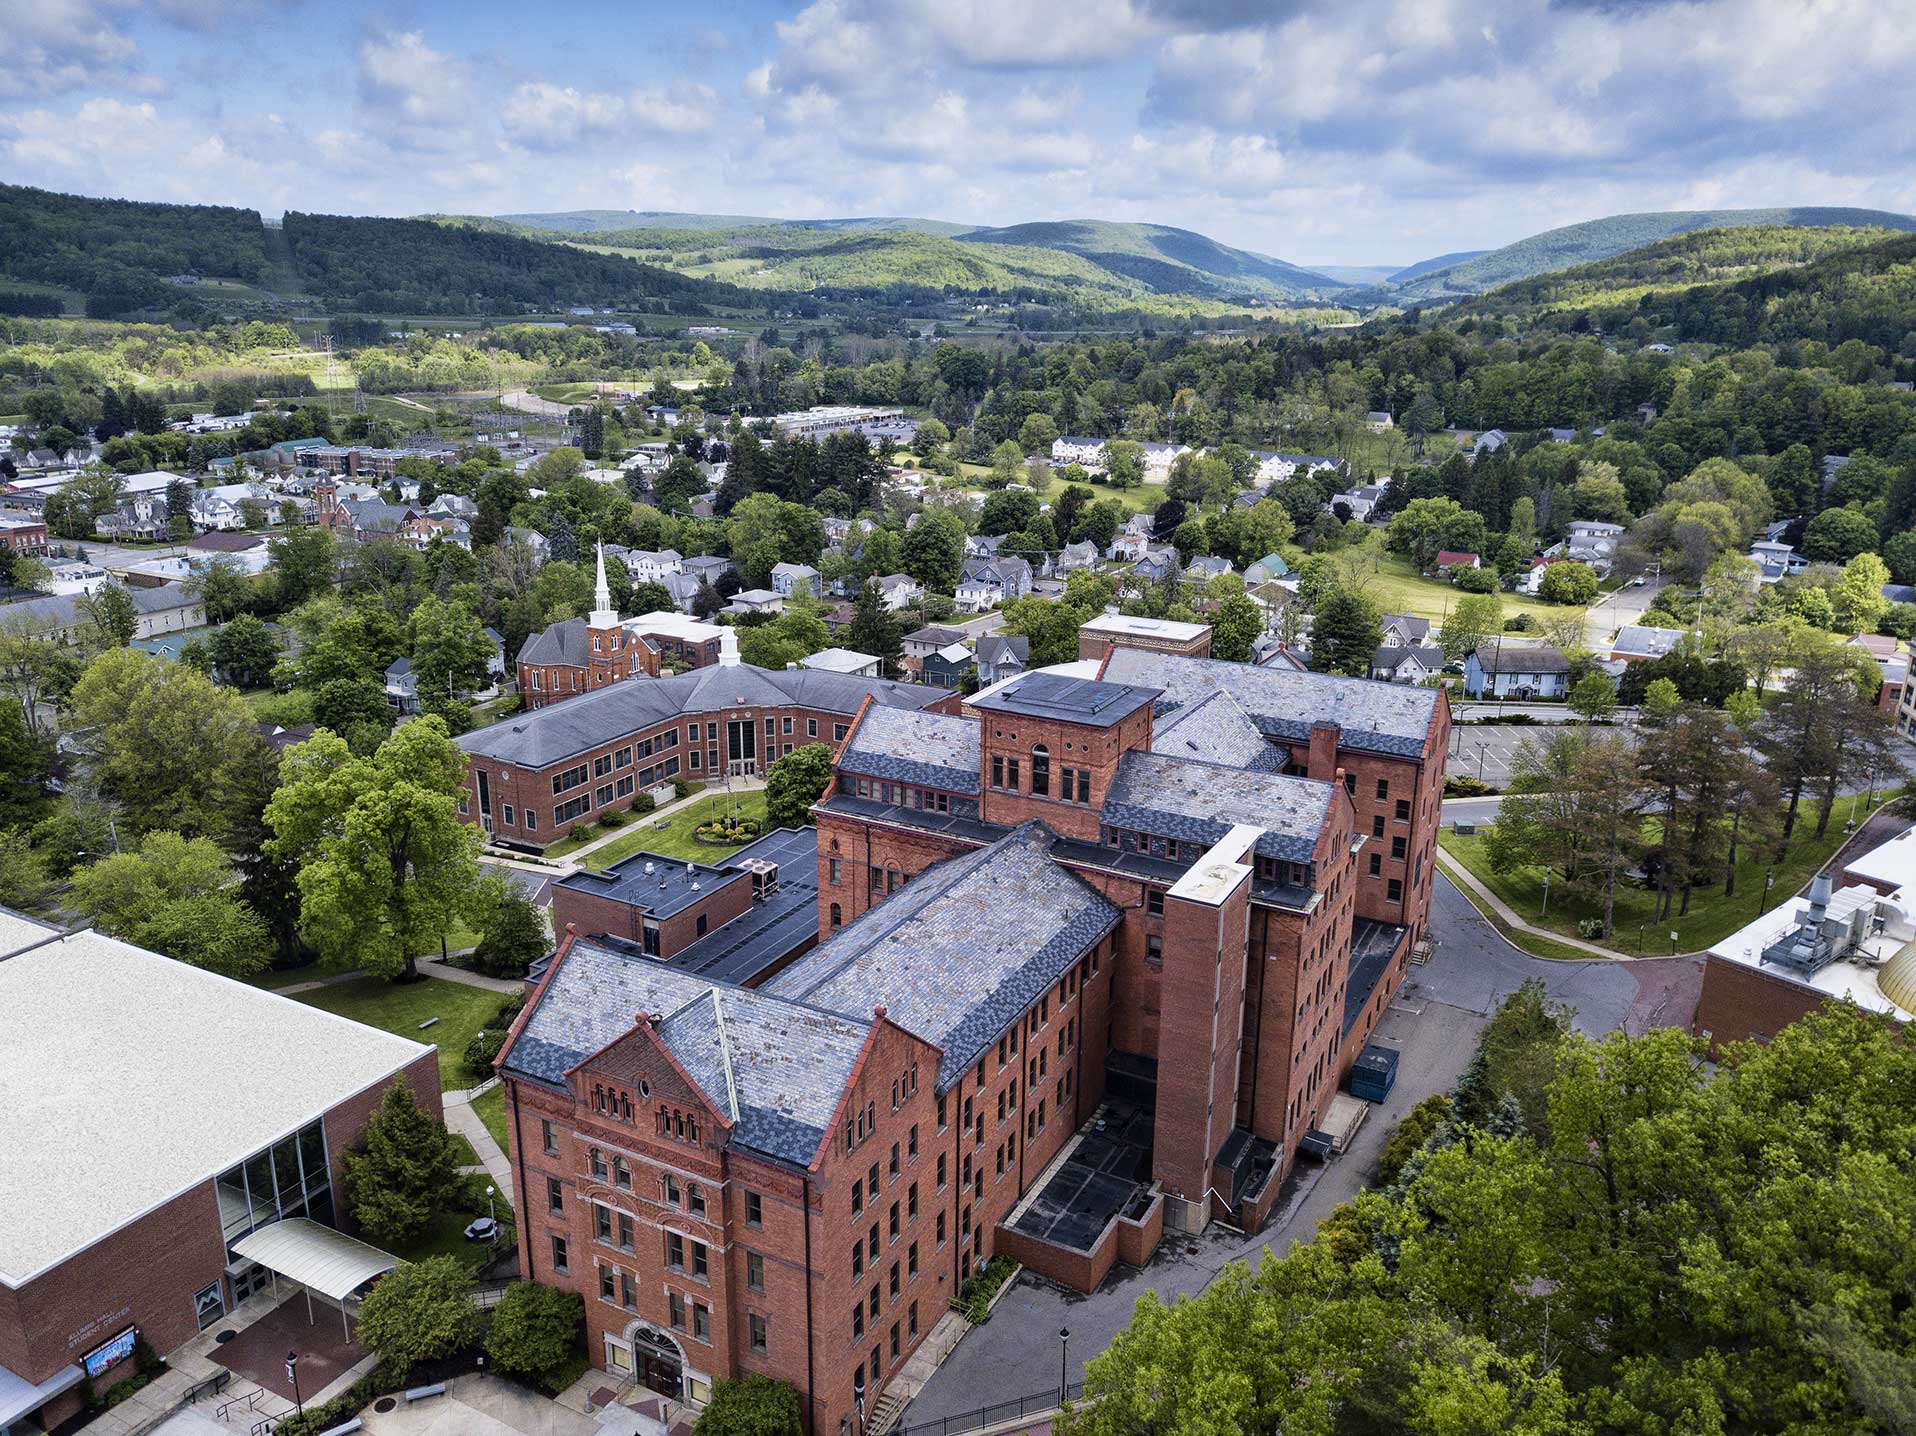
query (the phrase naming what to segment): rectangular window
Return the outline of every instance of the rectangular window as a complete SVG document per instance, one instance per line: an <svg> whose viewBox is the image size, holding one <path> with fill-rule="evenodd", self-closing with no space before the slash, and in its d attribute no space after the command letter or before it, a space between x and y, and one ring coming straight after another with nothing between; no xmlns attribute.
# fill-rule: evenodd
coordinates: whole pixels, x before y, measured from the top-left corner
<svg viewBox="0 0 1916 1436"><path fill-rule="evenodd" d="M1146 909L1148 914L1155 915L1162 915L1165 909L1165 890L1158 887L1148 887L1146 897Z"/></svg>
<svg viewBox="0 0 1916 1436"><path fill-rule="evenodd" d="M704 1216L707 1210L706 1200L702 1190L697 1184L687 1183L687 1210L693 1214Z"/></svg>
<svg viewBox="0 0 1916 1436"><path fill-rule="evenodd" d="M685 1298L677 1292L669 1292L668 1299L669 1324L673 1329L684 1330L686 1326L686 1305Z"/></svg>
<svg viewBox="0 0 1916 1436"><path fill-rule="evenodd" d="M756 1355L766 1355L768 1350L768 1333L766 1317L755 1313L748 1314L750 1349Z"/></svg>
<svg viewBox="0 0 1916 1436"><path fill-rule="evenodd" d="M807 718L807 737L814 739L818 736L818 726L816 718Z"/></svg>
<svg viewBox="0 0 1916 1436"><path fill-rule="evenodd" d="M1411 804L1409 799L1398 799L1395 804L1394 817L1396 821L1403 822L1409 821L1411 814Z"/></svg>
<svg viewBox="0 0 1916 1436"><path fill-rule="evenodd" d="M558 1146L555 1126L551 1119L541 1119L541 1126L542 1144L544 1152L549 1155L558 1155Z"/></svg>
<svg viewBox="0 0 1916 1436"><path fill-rule="evenodd" d="M617 1296L616 1282L612 1269L603 1264L598 1264L598 1269L601 1299L608 1302L616 1302Z"/></svg>
<svg viewBox="0 0 1916 1436"><path fill-rule="evenodd" d="M694 1241L691 1246L693 1276L705 1280L709 1275L709 1251L704 1243Z"/></svg>
<svg viewBox="0 0 1916 1436"><path fill-rule="evenodd" d="M994 788L1004 788L1004 758L1000 755L993 755L991 764L992 772L991 783Z"/></svg>
<svg viewBox="0 0 1916 1436"><path fill-rule="evenodd" d="M755 1229L762 1227L763 1210L761 1194L749 1190L744 1193L744 1219L747 1226Z"/></svg>
<svg viewBox="0 0 1916 1436"><path fill-rule="evenodd" d="M1402 882L1394 878L1387 882L1387 901L1395 902L1401 900L1402 894Z"/></svg>
<svg viewBox="0 0 1916 1436"><path fill-rule="evenodd" d="M547 1187L548 1209L550 1213L560 1213L564 1210L563 1197L563 1187L559 1178L547 1177Z"/></svg>
<svg viewBox="0 0 1916 1436"><path fill-rule="evenodd" d="M1378 801L1386 800L1389 795L1389 784L1387 779L1380 779L1376 780L1375 796Z"/></svg>
<svg viewBox="0 0 1916 1436"><path fill-rule="evenodd" d="M862 1336L864 1331L864 1309L861 1301L852 1306L852 1330L855 1338Z"/></svg>
<svg viewBox="0 0 1916 1436"><path fill-rule="evenodd" d="M1345 773L1344 780L1344 785L1348 794L1354 798L1356 790L1357 776L1354 771Z"/></svg>
<svg viewBox="0 0 1916 1436"><path fill-rule="evenodd" d="M1392 837L1391 856L1394 860L1401 860L1406 856L1407 848L1407 840L1403 835Z"/></svg>
<svg viewBox="0 0 1916 1436"><path fill-rule="evenodd" d="M864 1246L863 1241L853 1243L851 1255L851 1273L854 1278L861 1276L863 1272L864 1257L863 1256Z"/></svg>
<svg viewBox="0 0 1916 1436"><path fill-rule="evenodd" d="M1371 836L1379 838L1384 837L1386 822L1384 816L1380 814L1373 817L1372 832Z"/></svg>
<svg viewBox="0 0 1916 1436"><path fill-rule="evenodd" d="M763 1255L755 1252L748 1252L746 1256L746 1283L749 1290L761 1292L765 1289L765 1272Z"/></svg>
<svg viewBox="0 0 1916 1436"><path fill-rule="evenodd" d="M919 1272L919 1245L915 1242L909 1246L907 1261L908 1279L915 1279Z"/></svg>
<svg viewBox="0 0 1916 1436"><path fill-rule="evenodd" d="M1382 854L1373 852L1368 859L1368 871L1370 876L1375 877L1381 875Z"/></svg>
<svg viewBox="0 0 1916 1436"><path fill-rule="evenodd" d="M833 729L833 738L834 742L842 742L848 731L848 725L844 724L834 724Z"/></svg>
<svg viewBox="0 0 1916 1436"><path fill-rule="evenodd" d="M680 1188L676 1177L669 1174L662 1177L662 1188L664 1199L668 1204L676 1207L681 1204Z"/></svg>
<svg viewBox="0 0 1916 1436"><path fill-rule="evenodd" d="M1162 937L1153 934L1147 936L1146 941L1145 960L1148 966L1155 968L1161 967L1163 959L1162 950Z"/></svg>
<svg viewBox="0 0 1916 1436"><path fill-rule="evenodd" d="M595 1236L599 1241L608 1242L612 1239L612 1214L610 1209L595 1203L593 1207L595 1226Z"/></svg>
<svg viewBox="0 0 1916 1436"><path fill-rule="evenodd" d="M514 823L514 807L510 804L503 805L503 824L511 827Z"/></svg>
<svg viewBox="0 0 1916 1436"><path fill-rule="evenodd" d="M682 1269L684 1265L684 1239L681 1234L668 1231L665 1235L665 1264L672 1269Z"/></svg>
<svg viewBox="0 0 1916 1436"><path fill-rule="evenodd" d="M621 1305L629 1310L637 1310L637 1294L635 1278L630 1274L622 1271L620 1275L620 1295Z"/></svg>
<svg viewBox="0 0 1916 1436"><path fill-rule="evenodd" d="M567 1240L561 1236L553 1235L551 1239L551 1250L553 1269L560 1274L569 1272Z"/></svg>
<svg viewBox="0 0 1916 1436"><path fill-rule="evenodd" d="M782 719L781 730L782 735L790 736L794 731L794 719L788 716Z"/></svg>

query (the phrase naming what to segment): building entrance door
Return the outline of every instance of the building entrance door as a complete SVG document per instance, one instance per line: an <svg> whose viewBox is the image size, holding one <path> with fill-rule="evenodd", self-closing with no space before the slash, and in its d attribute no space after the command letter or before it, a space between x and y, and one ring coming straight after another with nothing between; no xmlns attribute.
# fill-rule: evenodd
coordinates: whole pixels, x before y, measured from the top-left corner
<svg viewBox="0 0 1916 1436"><path fill-rule="evenodd" d="M757 773L757 726L752 720L730 720L727 724L728 758L728 772L733 776L751 776Z"/></svg>
<svg viewBox="0 0 1916 1436"><path fill-rule="evenodd" d="M266 1268L256 1263L232 1277L235 1307L259 1292L264 1291L271 1285L272 1273Z"/></svg>
<svg viewBox="0 0 1916 1436"><path fill-rule="evenodd" d="M639 1382L656 1393L675 1399L683 1399L683 1369L680 1356L669 1340L643 1328L634 1331L632 1339L635 1373Z"/></svg>

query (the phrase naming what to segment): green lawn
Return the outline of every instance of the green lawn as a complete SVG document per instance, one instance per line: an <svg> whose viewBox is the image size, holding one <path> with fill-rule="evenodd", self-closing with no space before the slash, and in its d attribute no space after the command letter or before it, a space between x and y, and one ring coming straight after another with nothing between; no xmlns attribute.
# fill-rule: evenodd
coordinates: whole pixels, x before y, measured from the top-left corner
<svg viewBox="0 0 1916 1436"><path fill-rule="evenodd" d="M481 1174L466 1174L460 1178L455 1200L421 1237L410 1243L394 1244L392 1254L413 1262L433 1256L451 1255L475 1271L490 1260L495 1251L502 1250L515 1240L514 1219L509 1192L495 1191L490 1203L486 1194L490 1181ZM497 1245L470 1241L463 1236L464 1229L474 1218L490 1214L495 1216L501 1227Z"/></svg>
<svg viewBox="0 0 1916 1436"><path fill-rule="evenodd" d="M1652 918L1657 894L1633 882L1620 882L1616 892L1613 947L1630 955L1668 955L1671 951L1670 932L1677 932L1676 950L1693 953L1707 948L1756 919L1764 900L1767 856L1746 846L1739 855L1735 896L1724 899L1721 879L1693 893L1689 913L1660 920ZM1481 832L1462 836L1446 828L1440 832L1440 846L1518 914L1535 925L1576 937L1578 919L1601 916L1601 902L1571 897L1560 881L1553 883L1547 915L1542 916L1542 871L1530 866L1499 875L1490 869ZM1767 906L1772 908L1797 893L1843 842L1842 819L1848 815L1845 803L1840 801L1828 832L1820 842L1813 837L1814 810L1801 817L1790 849L1776 867Z"/></svg>
<svg viewBox="0 0 1916 1436"><path fill-rule="evenodd" d="M1439 622L1465 593L1446 582L1420 574L1408 560L1384 550L1382 534L1370 534L1363 545L1345 552L1360 559L1359 579L1369 598L1385 613L1403 613ZM1577 611L1504 592L1500 596L1506 620L1528 612L1541 624L1552 623Z"/></svg>
<svg viewBox="0 0 1916 1436"><path fill-rule="evenodd" d="M472 1038L491 1017L503 1000L497 993L440 979L398 985L369 976L294 995L295 1000L422 1042L431 1042L439 1047L441 1090L469 1087L471 1080L463 1069L463 1055ZM420 1024L433 1017L439 1021L421 1031Z"/></svg>
<svg viewBox="0 0 1916 1436"><path fill-rule="evenodd" d="M1129 489L1121 489L1088 480L1085 485L1099 498L1114 498L1132 512L1155 508L1167 492L1164 485L1142 485ZM960 467L960 481L949 486L989 495L995 489L984 481L991 472L990 466L962 463ZM1042 488L1034 486L1034 492L1041 501L1055 503L1065 485L1061 479L1054 474ZM903 467L919 467L918 460L909 454L900 454L893 461ZM1017 482L1026 482L1026 476L1022 472Z"/></svg>
<svg viewBox="0 0 1916 1436"><path fill-rule="evenodd" d="M505 1090L502 1083L491 1088L471 1103L472 1109L509 1158L511 1152L510 1134L505 1107Z"/></svg>
<svg viewBox="0 0 1916 1436"><path fill-rule="evenodd" d="M663 821L668 825L663 830L653 825L659 820L648 817L633 824L625 835L581 858L582 866L599 871L640 850L684 861L712 863L722 860L742 846L715 847L698 844L693 837L695 827L724 811L730 811L732 806L721 790L709 791L689 807ZM762 789L737 795L737 808L744 817L765 822L765 795Z"/></svg>
<svg viewBox="0 0 1916 1436"><path fill-rule="evenodd" d="M479 1157L470 1140L460 1133L448 1133L454 1146L459 1155L459 1165L464 1166L479 1165Z"/></svg>

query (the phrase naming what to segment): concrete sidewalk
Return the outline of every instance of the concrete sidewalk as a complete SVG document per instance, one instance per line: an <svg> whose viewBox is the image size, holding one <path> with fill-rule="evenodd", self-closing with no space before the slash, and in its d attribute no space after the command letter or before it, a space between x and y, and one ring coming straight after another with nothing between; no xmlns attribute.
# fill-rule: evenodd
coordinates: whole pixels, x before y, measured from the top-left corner
<svg viewBox="0 0 1916 1436"><path fill-rule="evenodd" d="M1502 923L1514 929L1589 953L1593 957L1609 960L1630 961L1629 955L1599 946L1581 939L1537 926L1520 917L1463 866L1439 847L1436 851L1437 862L1444 874L1461 887L1466 888L1474 900L1494 913Z"/></svg>
<svg viewBox="0 0 1916 1436"><path fill-rule="evenodd" d="M582 867L579 859L665 818L669 818L701 802L723 797L727 794L743 794L761 790L766 786L762 778L734 778L729 785L708 786L686 797L641 815L631 815L631 820L574 849L534 866L517 864L531 871L548 872L554 877L562 877ZM490 861L512 862L514 854L489 848L485 854Z"/></svg>
<svg viewBox="0 0 1916 1436"><path fill-rule="evenodd" d="M506 1155L471 1105L473 1100L498 1085L498 1079L494 1078L471 1090L450 1090L443 1094L444 1119L448 1129L466 1137L473 1147L492 1182L502 1194L510 1194L513 1190L511 1167Z"/></svg>

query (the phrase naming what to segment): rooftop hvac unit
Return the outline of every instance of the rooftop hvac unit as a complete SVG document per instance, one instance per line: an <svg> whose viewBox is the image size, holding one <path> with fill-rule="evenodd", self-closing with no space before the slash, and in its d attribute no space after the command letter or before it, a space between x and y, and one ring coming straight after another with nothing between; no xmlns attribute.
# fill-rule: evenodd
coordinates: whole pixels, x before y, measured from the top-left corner
<svg viewBox="0 0 1916 1436"><path fill-rule="evenodd" d="M1759 965L1776 965L1801 978L1811 977L1830 963L1855 957L1871 927L1875 895L1872 890L1858 886L1833 895L1831 878L1819 874L1810 885L1808 906L1797 925L1764 948Z"/></svg>
<svg viewBox="0 0 1916 1436"><path fill-rule="evenodd" d="M777 863L761 858L755 858L744 861L741 865L752 873L752 892L754 901L761 901L777 893L779 889L779 871Z"/></svg>

